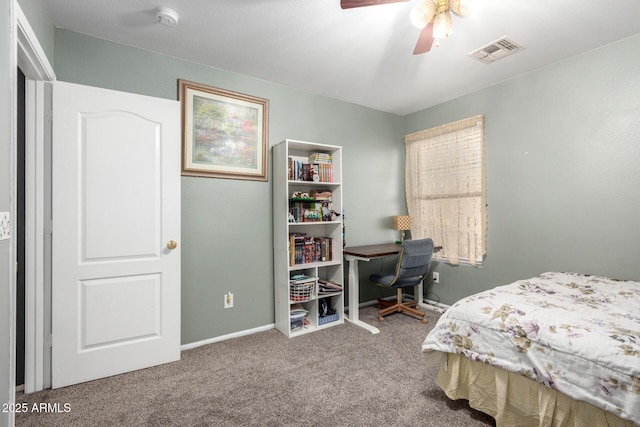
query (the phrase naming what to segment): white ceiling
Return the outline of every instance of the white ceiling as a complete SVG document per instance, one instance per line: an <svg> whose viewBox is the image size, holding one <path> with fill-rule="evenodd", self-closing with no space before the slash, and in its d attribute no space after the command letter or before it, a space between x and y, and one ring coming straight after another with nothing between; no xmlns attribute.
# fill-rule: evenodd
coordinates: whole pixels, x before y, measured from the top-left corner
<svg viewBox="0 0 640 427"><path fill-rule="evenodd" d="M409 22L409 11L420 0L342 10L338 0L46 0L55 25L78 32L228 70L398 115L406 115L594 48L640 33L640 0L477 0L474 14L464 19L454 16L454 33L425 55L412 55L420 31ZM467 54L505 35L527 49L488 65L471 58ZM180 14L177 28L157 24L154 10L158 6L170 7Z"/></svg>

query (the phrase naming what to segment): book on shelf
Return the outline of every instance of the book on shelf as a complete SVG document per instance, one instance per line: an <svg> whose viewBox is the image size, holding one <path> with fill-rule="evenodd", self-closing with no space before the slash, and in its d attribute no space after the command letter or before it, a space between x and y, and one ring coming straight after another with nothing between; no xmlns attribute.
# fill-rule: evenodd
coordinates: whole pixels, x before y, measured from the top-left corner
<svg viewBox="0 0 640 427"><path fill-rule="evenodd" d="M289 250L290 266L301 264L305 264L332 260L332 239L328 237L318 237L308 236L304 233L289 233Z"/></svg>
<svg viewBox="0 0 640 427"><path fill-rule="evenodd" d="M289 222L306 222L329 221L333 221L333 208L330 194L322 193L320 195L321 199L305 198L300 198L292 197L289 201Z"/></svg>
<svg viewBox="0 0 640 427"><path fill-rule="evenodd" d="M310 198L311 198L317 201L331 201L332 197L332 195L331 190L325 189L316 189L318 190L313 190L309 192Z"/></svg>
<svg viewBox="0 0 640 427"><path fill-rule="evenodd" d="M311 163L332 163L332 155L328 153L324 153L316 152L315 153L311 153L308 157L308 162Z"/></svg>
<svg viewBox="0 0 640 427"><path fill-rule="evenodd" d="M290 157L288 160L288 162L289 180L302 180L302 168L303 162L298 160L296 160Z"/></svg>
<svg viewBox="0 0 640 427"><path fill-rule="evenodd" d="M311 222L332 221L332 210L330 204L318 204L317 208L308 208L298 205L291 206L289 210L289 222L295 223L304 222Z"/></svg>
<svg viewBox="0 0 640 427"><path fill-rule="evenodd" d="M301 181L305 180L304 177L303 165L306 164L302 161L290 157L288 160L289 166L288 165L289 176L289 180Z"/></svg>
<svg viewBox="0 0 640 427"><path fill-rule="evenodd" d="M319 176L319 182L333 182L333 165L330 163L319 163L315 165L316 169Z"/></svg>
<svg viewBox="0 0 640 427"><path fill-rule="evenodd" d="M302 179L304 181L312 181L312 165L307 163L306 163L301 166L303 166Z"/></svg>
<svg viewBox="0 0 640 427"><path fill-rule="evenodd" d="M319 161L315 161L306 163L301 160L289 157L288 162L288 179L296 181L323 182L333 182L333 166L331 162Z"/></svg>

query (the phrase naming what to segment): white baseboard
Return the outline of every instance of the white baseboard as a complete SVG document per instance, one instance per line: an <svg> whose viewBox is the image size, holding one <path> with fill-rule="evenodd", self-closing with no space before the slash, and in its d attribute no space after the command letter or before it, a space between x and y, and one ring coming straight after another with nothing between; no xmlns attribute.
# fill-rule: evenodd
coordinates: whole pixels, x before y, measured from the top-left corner
<svg viewBox="0 0 640 427"><path fill-rule="evenodd" d="M364 302L359 303L359 308L363 308L378 304L377 298L376 300L372 300ZM381 299L388 300L394 300L397 298L394 296L390 297L381 298ZM349 309L348 308L345 304L345 309Z"/></svg>
<svg viewBox="0 0 640 427"><path fill-rule="evenodd" d="M181 347L181 351L187 350L214 343L230 339L253 334L275 328L275 324L269 324L263 326L247 330L240 331L233 333L200 341L195 342L182 345ZM373 300L358 304L360 308L371 306L377 304L377 300ZM395 296L391 296L384 299L395 299Z"/></svg>
<svg viewBox="0 0 640 427"><path fill-rule="evenodd" d="M218 342L269 330L275 328L275 324L270 324L259 327L241 331L209 339L181 345L181 351L183 351ZM420 305L427 308L441 313L450 307L449 306L429 299L424 299ZM377 300L372 300L358 304L360 308L371 306L377 304ZM384 298L389 300L397 298L394 296L391 296ZM412 295L407 295L408 297L412 297Z"/></svg>
<svg viewBox="0 0 640 427"><path fill-rule="evenodd" d="M275 324L269 324L262 326L246 330L240 331L225 335L191 343L185 344L181 346L181 351L183 351L218 342L230 339L248 335L269 330L275 328Z"/></svg>

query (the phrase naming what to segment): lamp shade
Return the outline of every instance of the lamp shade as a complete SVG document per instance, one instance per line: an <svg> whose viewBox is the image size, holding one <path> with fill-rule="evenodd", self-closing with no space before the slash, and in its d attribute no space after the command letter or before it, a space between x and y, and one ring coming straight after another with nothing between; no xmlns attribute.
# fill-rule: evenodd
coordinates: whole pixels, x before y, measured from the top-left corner
<svg viewBox="0 0 640 427"><path fill-rule="evenodd" d="M448 37L452 33L453 29L453 25L451 15L448 9L444 12L438 13L434 19L433 36L436 39L442 39Z"/></svg>
<svg viewBox="0 0 640 427"><path fill-rule="evenodd" d="M471 14L475 5L472 0L451 0L449 3L450 8L453 12L462 17L465 17Z"/></svg>
<svg viewBox="0 0 640 427"><path fill-rule="evenodd" d="M411 224L412 226L411 217L407 215L398 215L393 217L393 229L396 230L411 230Z"/></svg>
<svg viewBox="0 0 640 427"><path fill-rule="evenodd" d="M431 22L436 12L437 7L435 3L431 0L424 0L423 2L419 3L411 10L410 15L410 19L414 26L421 29L427 26L429 22Z"/></svg>

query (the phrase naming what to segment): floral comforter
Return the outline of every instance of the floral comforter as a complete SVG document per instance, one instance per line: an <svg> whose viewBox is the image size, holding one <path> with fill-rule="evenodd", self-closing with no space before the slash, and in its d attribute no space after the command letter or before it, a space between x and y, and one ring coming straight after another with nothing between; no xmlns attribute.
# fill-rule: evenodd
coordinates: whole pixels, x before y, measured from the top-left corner
<svg viewBox="0 0 640 427"><path fill-rule="evenodd" d="M449 308L441 317L422 345L422 350L429 366L433 366L439 363L443 353L460 353L472 360L479 361L524 375L577 400L582 400L640 425L640 282L612 280L608 278L571 273L549 272L535 278L522 280L462 299Z"/></svg>

